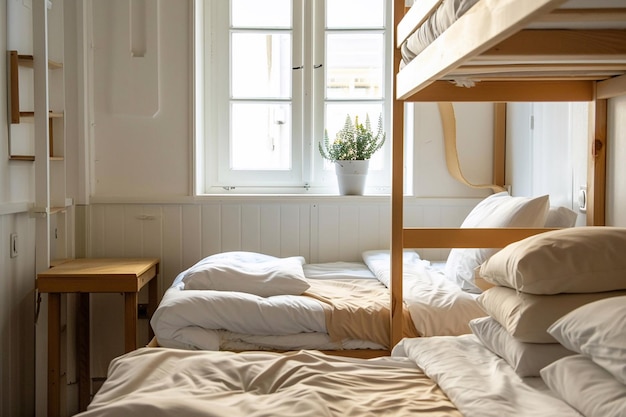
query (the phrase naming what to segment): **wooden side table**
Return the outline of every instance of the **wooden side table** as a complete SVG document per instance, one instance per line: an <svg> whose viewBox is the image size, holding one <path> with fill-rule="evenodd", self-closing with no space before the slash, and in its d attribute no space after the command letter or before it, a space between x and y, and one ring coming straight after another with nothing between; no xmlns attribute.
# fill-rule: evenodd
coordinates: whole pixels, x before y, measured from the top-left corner
<svg viewBox="0 0 626 417"><path fill-rule="evenodd" d="M138 314L137 310L138 294L141 288L148 284L149 297L148 312L150 317L155 310L158 300L158 290L156 277L159 269L159 258L93 258L71 260L37 274L37 288L40 293L48 293L48 416L52 417L60 415L61 374L60 369L61 358L60 339L61 293L80 293L79 302L77 335L78 339L79 411L85 410L89 402L90 392L89 293L124 293L125 313L124 325L125 353L137 348L136 335Z"/></svg>

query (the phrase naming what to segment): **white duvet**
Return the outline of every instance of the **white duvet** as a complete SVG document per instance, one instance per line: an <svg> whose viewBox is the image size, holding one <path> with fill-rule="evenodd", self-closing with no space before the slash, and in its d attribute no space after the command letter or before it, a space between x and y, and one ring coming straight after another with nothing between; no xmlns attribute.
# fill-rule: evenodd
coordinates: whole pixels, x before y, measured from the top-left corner
<svg viewBox="0 0 626 417"><path fill-rule="evenodd" d="M290 349L301 348L324 349L383 348L370 342L354 340L331 343L326 331L325 314L322 305L313 298L295 295L276 295L265 297L241 291L209 290L185 290L184 278L188 270L197 270L193 266L180 274L165 294L150 322L160 346L188 349L217 350L234 346L253 348L258 341L261 348ZM468 320L485 315L473 296L463 291L445 278L443 274L433 269L413 251L406 251L404 258L404 298L419 335L452 335L469 333ZM353 263L303 264L302 268L306 279L377 279L386 285L389 281L389 251L368 251L363 254L364 263ZM255 254L250 254L250 261L267 260Z"/></svg>
<svg viewBox="0 0 626 417"><path fill-rule="evenodd" d="M392 356L407 356L432 379L438 384L465 417L501 417L505 416L526 417L582 417L579 413L554 394L539 377L523 378L519 377L510 365L487 349L475 336L470 334L454 337L439 337L404 339L393 349Z"/></svg>
<svg viewBox="0 0 626 417"><path fill-rule="evenodd" d="M472 334L456 337L440 337L405 339L394 349L391 357L368 360L325 355L314 351L293 352L285 355L254 352L239 354L227 352L196 352L173 349L144 348L112 360L107 378L82 417L95 417L137 415L164 416L311 416L400 416L413 415L437 417L580 417L579 413L554 395L538 377L521 379L506 362L489 351Z"/></svg>

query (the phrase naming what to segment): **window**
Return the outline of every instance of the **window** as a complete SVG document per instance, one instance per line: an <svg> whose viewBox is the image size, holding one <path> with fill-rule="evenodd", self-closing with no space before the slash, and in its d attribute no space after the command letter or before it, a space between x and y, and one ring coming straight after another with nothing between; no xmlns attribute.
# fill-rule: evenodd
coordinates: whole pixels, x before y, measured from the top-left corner
<svg viewBox="0 0 626 417"><path fill-rule="evenodd" d="M347 115L364 120L367 114L374 127L382 114L385 131L390 133L391 61L390 1L382 0L209 0L196 2L196 118L197 192L201 194L222 193L227 189L239 193L334 193L337 188L333 165L321 158L317 146L327 128L330 138L343 126ZM368 180L368 193L389 193L391 135L387 133L387 144L372 158Z"/></svg>

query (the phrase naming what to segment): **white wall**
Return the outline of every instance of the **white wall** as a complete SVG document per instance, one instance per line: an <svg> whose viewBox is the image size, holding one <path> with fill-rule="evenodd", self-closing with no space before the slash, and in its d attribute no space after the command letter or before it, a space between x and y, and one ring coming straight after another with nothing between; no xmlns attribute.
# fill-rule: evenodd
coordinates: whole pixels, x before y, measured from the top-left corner
<svg viewBox="0 0 626 417"><path fill-rule="evenodd" d="M132 37L130 28L139 23L132 21L127 1L94 0L92 9L87 11L94 25L87 29L93 35L92 63L89 84L93 91L93 163L92 194L103 197L157 197L188 196L190 191L192 131L191 74L191 13L189 1L148 1L138 4L145 4L145 25ZM133 56L133 44L142 50Z"/></svg>
<svg viewBox="0 0 626 417"><path fill-rule="evenodd" d="M34 314L35 301L34 222L28 215L29 202L33 200L34 193L33 180L34 170L32 162L9 161L8 144L10 128L7 115L7 50L20 48L29 38L30 29L28 22L21 19L22 3L15 0L0 0L0 46L0 247L0 416L5 417L34 415L34 404L35 394L34 387L35 337ZM9 238L12 233L17 234L18 256L11 258L9 254L10 243ZM22 39L15 27L6 29L9 18L15 22L24 23L25 32Z"/></svg>

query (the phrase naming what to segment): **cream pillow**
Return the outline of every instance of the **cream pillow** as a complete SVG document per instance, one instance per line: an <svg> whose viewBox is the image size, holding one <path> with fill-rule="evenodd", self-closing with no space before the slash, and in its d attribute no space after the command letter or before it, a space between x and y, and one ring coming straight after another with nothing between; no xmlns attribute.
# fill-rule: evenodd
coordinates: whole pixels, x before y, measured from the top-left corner
<svg viewBox="0 0 626 417"><path fill-rule="evenodd" d="M487 260L480 268L480 276L487 281L497 285L507 286L526 293L539 294L576 293L591 293L626 289L626 228L592 226L590 227L578 227L552 231L532 236L509 245Z"/></svg>
<svg viewBox="0 0 626 417"><path fill-rule="evenodd" d="M551 390L557 394L566 402L586 417L626 417L626 387L590 359L582 355L576 355L561 359L541 370L541 377Z"/></svg>
<svg viewBox="0 0 626 417"><path fill-rule="evenodd" d="M513 197L504 191L492 195L481 201L468 215L462 223L461 228L525 227L544 227L549 207L549 199L548 195L534 198L520 197ZM499 250L494 248L461 249L455 248L450 251L444 271L448 279L458 284L463 290L480 294L481 290L474 284L474 269Z"/></svg>
<svg viewBox="0 0 626 417"><path fill-rule="evenodd" d="M575 353L558 343L525 343L516 339L507 332L496 320L491 317L485 317L471 320L469 324L472 331L485 346L491 351L506 361L520 377L531 377L540 376L540 370L549 364L563 357L571 355Z"/></svg>
<svg viewBox="0 0 626 417"><path fill-rule="evenodd" d="M616 291L599 293L579 294L541 295L536 295L516 292L516 290L505 287L492 287L480 295L477 300L483 309L496 320L514 337L520 341L531 343L554 343L558 341L546 331L556 320L579 307L594 301L606 298L626 295L626 291Z"/></svg>
<svg viewBox="0 0 626 417"><path fill-rule="evenodd" d="M565 315L549 327L548 332L564 346L571 350L581 353L587 356L594 362L610 373L623 384L626 384L626 297L615 297L587 304Z"/></svg>

